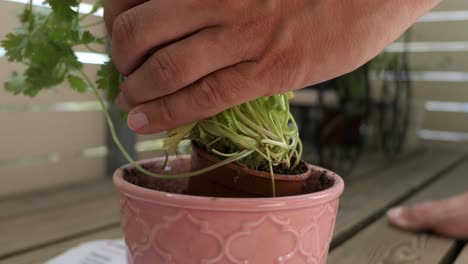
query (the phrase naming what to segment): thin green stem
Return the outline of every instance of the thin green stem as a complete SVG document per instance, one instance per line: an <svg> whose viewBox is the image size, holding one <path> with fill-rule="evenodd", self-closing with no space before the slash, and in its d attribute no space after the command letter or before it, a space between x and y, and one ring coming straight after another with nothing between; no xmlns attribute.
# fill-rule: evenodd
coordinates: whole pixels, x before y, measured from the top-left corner
<svg viewBox="0 0 468 264"><path fill-rule="evenodd" d="M270 173L271 174L272 190L272 196L275 197L276 197L276 192L275 179L274 175L273 166L271 160L271 158L269 162L268 161ZM267 156L270 157L270 152L268 148L265 148L267 153Z"/></svg>
<svg viewBox="0 0 468 264"><path fill-rule="evenodd" d="M90 51L95 53L99 53L100 52L90 47L89 44L85 44L85 47Z"/></svg>
<svg viewBox="0 0 468 264"><path fill-rule="evenodd" d="M239 154L238 152L232 153L223 153L219 151L214 148L211 148L211 152L212 152L220 156L225 157L231 157Z"/></svg>
<svg viewBox="0 0 468 264"><path fill-rule="evenodd" d="M263 139L260 141L264 144L268 144L273 146L277 146L284 149L289 149L290 147L290 146L283 142L275 141L267 139Z"/></svg>
<svg viewBox="0 0 468 264"><path fill-rule="evenodd" d="M225 165L239 160L244 158L252 154L255 150L245 150L241 152L237 155L221 161L211 166L192 172L179 174L169 175L160 174L154 173L144 168L140 165L130 156L121 143L116 134L115 129L113 122L104 102L104 100L97 89L87 75L81 70L80 71L81 75L85 78L92 91L98 99L111 133L111 137L129 163L134 166L137 170L146 175L151 177L163 179L171 179L186 178L196 176L208 172Z"/></svg>
<svg viewBox="0 0 468 264"><path fill-rule="evenodd" d="M93 14L92 12L85 14L80 17L79 20L82 21Z"/></svg>

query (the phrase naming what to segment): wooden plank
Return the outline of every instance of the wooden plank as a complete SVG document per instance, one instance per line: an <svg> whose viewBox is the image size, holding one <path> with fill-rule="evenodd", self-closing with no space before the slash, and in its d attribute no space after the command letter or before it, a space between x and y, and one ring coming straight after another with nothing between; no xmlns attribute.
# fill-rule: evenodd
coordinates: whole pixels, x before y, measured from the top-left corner
<svg viewBox="0 0 468 264"><path fill-rule="evenodd" d="M448 141L428 140L422 140L422 144L426 147L435 150L459 152L465 152L467 148L467 142Z"/></svg>
<svg viewBox="0 0 468 264"><path fill-rule="evenodd" d="M397 165L376 173L371 177L367 177L355 182L348 183L344 192L340 199L340 208L335 229L333 245L339 244L353 234L358 231L375 217L383 212L396 202L435 178L441 173L461 159L462 154L456 153L437 151L437 152L428 151L400 161ZM403 186L402 179L405 183Z"/></svg>
<svg viewBox="0 0 468 264"><path fill-rule="evenodd" d="M105 177L105 160L103 157L97 158L83 158L77 157L75 158L66 159L55 163L49 163L18 167L13 166L0 168L0 178L2 178L4 183L0 185L0 199L17 194L41 190L51 187L83 182L93 179L97 179Z"/></svg>
<svg viewBox="0 0 468 264"><path fill-rule="evenodd" d="M110 177L100 179L94 179L83 183L71 184L58 187L15 196L3 199L0 199L0 221L9 218L24 216L30 214L43 210L46 210L52 208L63 207L74 203L78 203L84 200L92 200L102 196L108 195L116 192Z"/></svg>
<svg viewBox="0 0 468 264"><path fill-rule="evenodd" d="M365 178L374 177L376 173L378 173L383 170L387 170L392 167L397 166L399 162L412 158L416 155L424 153L426 151L422 148L418 147L413 149L406 149L401 155L394 160L390 160L386 158L381 151L373 150L365 152L362 156L357 162L356 168L352 172L350 175L345 178L347 185L351 184L353 182L358 182Z"/></svg>
<svg viewBox="0 0 468 264"><path fill-rule="evenodd" d="M436 11L452 11L457 10L468 9L468 2L465 0L444 0L433 10Z"/></svg>
<svg viewBox="0 0 468 264"><path fill-rule="evenodd" d="M409 57L410 69L413 71L445 71L464 72L468 72L468 52L464 51L465 52L410 52Z"/></svg>
<svg viewBox="0 0 468 264"><path fill-rule="evenodd" d="M447 21L443 22L434 22L418 23L414 24L411 28L411 41L425 42L426 41L468 41L468 36L467 31L468 21ZM402 42L402 36L397 40Z"/></svg>
<svg viewBox="0 0 468 264"><path fill-rule="evenodd" d="M389 226L384 215L378 220L370 226L338 248L331 253L328 263L434 263L441 263L447 254L455 247L456 241L450 239L428 234L415 234L401 231ZM404 204L413 203L430 199L438 199L468 190L468 181L466 181L466 172L468 169L468 162L465 161L462 166L458 167L415 195ZM404 178L398 178L402 181L394 178L394 182L401 187L408 184ZM427 159L427 164L433 164L431 160ZM405 179L409 179L413 178L414 174Z"/></svg>
<svg viewBox="0 0 468 264"><path fill-rule="evenodd" d="M68 205L60 208L53 208L41 210L28 215L16 218L10 218L0 222L0 229L3 233L0 237L0 259L35 248L41 247L55 242L62 241L68 237L73 237L110 227L114 227L119 223L118 204L118 199L117 195L108 195L91 200Z"/></svg>
<svg viewBox="0 0 468 264"><path fill-rule="evenodd" d="M468 101L468 83L460 82L440 82L418 81L413 81L412 83L413 99L420 101L434 100L439 101L456 101L461 102ZM372 81L371 84L372 90L371 94L375 101L380 97L380 93L382 90L382 85L380 81Z"/></svg>
<svg viewBox="0 0 468 264"><path fill-rule="evenodd" d="M468 245L467 243L457 258L454 264L464 264L468 263Z"/></svg>
<svg viewBox="0 0 468 264"><path fill-rule="evenodd" d="M450 101L461 102L468 101L468 83L444 82L413 82L414 98L418 98L420 100Z"/></svg>
<svg viewBox="0 0 468 264"><path fill-rule="evenodd" d="M21 264L42 263L58 255L71 248L79 245L79 244L94 240L111 239L117 239L122 237L122 233L119 227L111 227L96 232L92 232L91 234L82 236L61 242L52 244L35 250L29 251L25 253L2 260L0 260L0 264Z"/></svg>
<svg viewBox="0 0 468 264"><path fill-rule="evenodd" d="M430 112L425 115L425 119L423 125L423 129L436 130L446 131L463 132L468 132L468 124L467 120L468 116L468 113L441 112Z"/></svg>
<svg viewBox="0 0 468 264"><path fill-rule="evenodd" d="M4 125L0 126L0 145L3 151L0 152L0 160L28 157L56 152L60 153L81 151L87 148L105 145L105 123L103 115L99 112L37 112L33 113L29 112L0 112L0 119Z"/></svg>

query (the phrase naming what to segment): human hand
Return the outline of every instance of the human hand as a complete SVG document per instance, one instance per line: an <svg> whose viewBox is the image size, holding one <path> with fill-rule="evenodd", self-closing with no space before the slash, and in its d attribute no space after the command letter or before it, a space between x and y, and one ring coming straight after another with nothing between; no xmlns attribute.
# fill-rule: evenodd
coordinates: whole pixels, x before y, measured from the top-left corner
<svg viewBox="0 0 468 264"><path fill-rule="evenodd" d="M468 209L466 205L468 202L468 191L448 198L436 201L428 201L406 207L399 207L391 209L387 213L388 219L390 223L404 230L415 232L427 231L430 230L438 234L457 239L464 240L468 239Z"/></svg>
<svg viewBox="0 0 468 264"><path fill-rule="evenodd" d="M207 0L203 1L193 0L105 0L105 21L112 38L112 56L117 67L127 78L123 84L116 104L129 111L128 123L130 128L139 134L151 134L212 116L229 108L256 98L293 90L321 82L352 71L379 53L387 45L399 36L419 17L440 1L396 0L379 1L371 0L344 1L340 0L315 1L309 0Z"/></svg>

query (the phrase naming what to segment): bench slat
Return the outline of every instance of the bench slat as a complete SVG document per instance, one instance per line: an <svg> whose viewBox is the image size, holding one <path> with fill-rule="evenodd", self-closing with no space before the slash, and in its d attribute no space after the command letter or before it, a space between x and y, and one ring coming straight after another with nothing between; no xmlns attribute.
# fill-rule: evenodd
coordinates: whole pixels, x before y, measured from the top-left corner
<svg viewBox="0 0 468 264"><path fill-rule="evenodd" d="M451 252L456 245L456 241L446 238L434 235L424 233L416 234L401 231L389 225L386 218L383 215L379 220L369 226L363 231L332 252L328 262L332 264L337 263L441 263L445 256ZM448 173L404 203L407 204L430 199L439 199L457 193L468 190L468 183L466 180L466 172L468 169L468 161ZM407 184L411 185L410 181L414 174L409 176L406 180L398 182L400 186ZM433 165L434 160L427 160L427 164Z"/></svg>
<svg viewBox="0 0 468 264"><path fill-rule="evenodd" d="M88 242L93 240L110 239L115 239L123 237L119 227L114 227L107 229L101 231L62 242L54 244L22 254L9 258L0 261L0 264L21 264L42 263L60 254L73 247L75 247L82 243Z"/></svg>
<svg viewBox="0 0 468 264"><path fill-rule="evenodd" d="M101 229L107 227L114 226L119 223L118 204L118 198L116 194L112 194L90 200L68 205L61 208L51 208L38 211L28 215L16 218L10 218L0 222L0 228L1 232L0 241L0 258L20 252L50 244L71 237Z"/></svg>
<svg viewBox="0 0 468 264"><path fill-rule="evenodd" d="M85 200L92 200L116 192L110 177L97 180L88 181L88 182L52 188L45 191L34 192L0 200L0 221L8 218L24 216L38 211L52 208L61 207L81 202Z"/></svg>
<svg viewBox="0 0 468 264"><path fill-rule="evenodd" d="M464 264L468 263L468 244L466 245L465 246L460 254L457 258L454 264Z"/></svg>
<svg viewBox="0 0 468 264"><path fill-rule="evenodd" d="M375 175L365 177L357 181L354 181L345 187L345 191L340 199L340 207L337 220L332 248L363 228L376 217L384 212L395 203L417 190L435 178L442 172L462 159L463 154L439 151L436 152L428 151L421 154L415 155L406 159L399 161L397 165L375 173Z"/></svg>

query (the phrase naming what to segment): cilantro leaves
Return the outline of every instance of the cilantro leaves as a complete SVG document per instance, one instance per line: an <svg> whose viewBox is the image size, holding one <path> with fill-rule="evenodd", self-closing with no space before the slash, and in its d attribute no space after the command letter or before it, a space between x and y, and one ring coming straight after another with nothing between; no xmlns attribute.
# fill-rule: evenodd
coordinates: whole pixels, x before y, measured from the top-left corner
<svg viewBox="0 0 468 264"><path fill-rule="evenodd" d="M80 93L86 92L89 85L94 84L87 82L88 77L82 72L82 65L75 54L73 48L80 45L103 44L105 38L93 34L80 24L84 18L95 12L104 5L102 0L97 1L90 13L80 16L78 9L80 0L45 0L52 10L39 7L34 7L30 4L26 6L20 16L21 26L14 32L7 34L1 44L5 50L5 54L9 61L24 63L27 67L23 73L14 72L5 84L6 90L15 94L21 94L31 96L37 95L40 91L52 88L66 81L70 84L71 88ZM110 61L102 66L98 73L99 79L97 83L99 88L107 92L111 98L115 97L123 78Z"/></svg>

